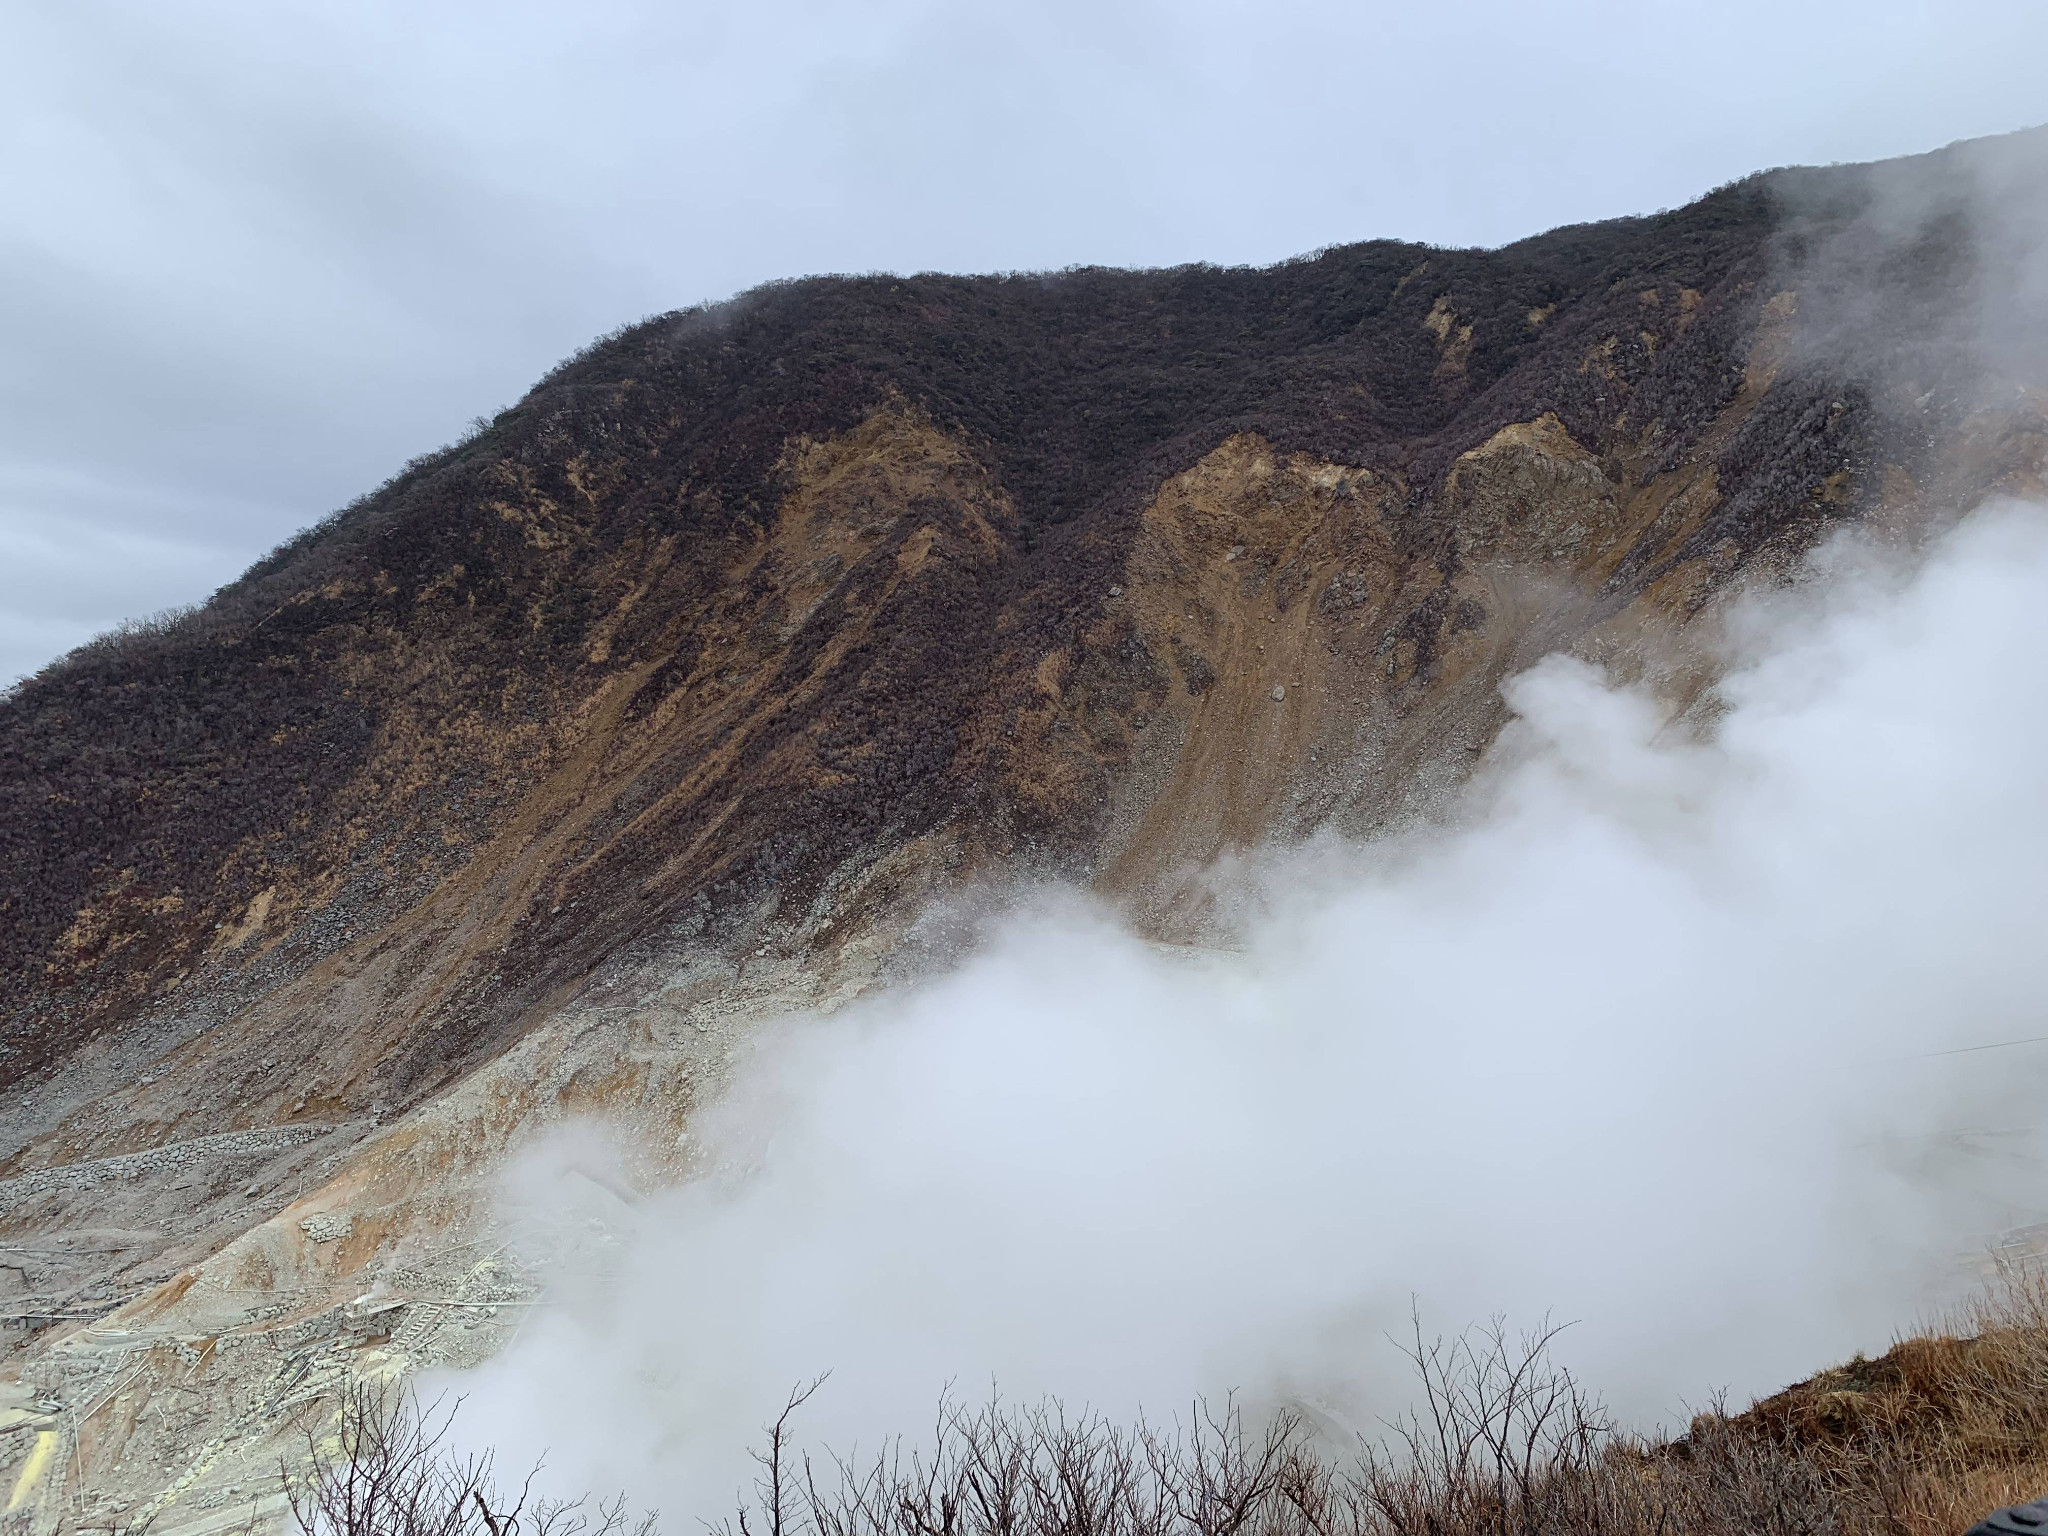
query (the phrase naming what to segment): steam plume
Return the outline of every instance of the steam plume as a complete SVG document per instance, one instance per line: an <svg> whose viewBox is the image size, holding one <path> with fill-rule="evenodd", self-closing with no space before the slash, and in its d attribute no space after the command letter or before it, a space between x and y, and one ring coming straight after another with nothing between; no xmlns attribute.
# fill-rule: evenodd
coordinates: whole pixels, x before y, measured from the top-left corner
<svg viewBox="0 0 2048 1536"><path fill-rule="evenodd" d="M1713 707L1685 719L1579 661L1553 656L1508 685L1516 720L1454 830L1370 848L1323 842L1245 871L1255 910L1233 954L1164 955L1077 895L1039 895L948 976L768 1034L699 1131L712 1173L645 1205L611 1280L534 1319L514 1348L468 1383L464 1429L514 1458L543 1450L565 1487L619 1487L681 1515L720 1511L747 1473L741 1450L795 1382L835 1372L807 1410L809 1430L839 1448L923 1425L946 1384L1170 1413L1198 1392L1307 1403L1331 1425L1366 1429L1402 1402L1406 1378L1385 1339L1417 1304L1428 1321L1576 1319L1564 1357L1637 1422L1680 1414L1718 1387L1764 1391L1887 1335L1958 1282L1964 1255L2001 1227L2048 1217L2033 1127L2048 1045L1935 1054L2048 1034L2048 795L2048 516L2006 503L1976 513L1909 572L1837 544L1795 594L1743 608ZM2005 1184L1979 1150L2017 1154ZM546 1185L545 1155L521 1176Z"/></svg>

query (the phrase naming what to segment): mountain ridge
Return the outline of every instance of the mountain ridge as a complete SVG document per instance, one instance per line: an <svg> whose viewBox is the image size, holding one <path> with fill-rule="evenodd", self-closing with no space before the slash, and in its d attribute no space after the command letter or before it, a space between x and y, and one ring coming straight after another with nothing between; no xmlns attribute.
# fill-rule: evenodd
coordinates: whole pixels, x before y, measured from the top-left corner
<svg viewBox="0 0 2048 1536"><path fill-rule="evenodd" d="M751 1027L781 1011L829 1008L944 953L946 902L1043 878L1085 885L1155 940L1209 943L1223 927L1202 874L1219 860L1330 829L1365 837L1429 817L1493 750L1504 678L1561 649L1643 682L1681 712L1712 679L1711 617L1747 583L1781 581L1826 531L1856 520L1910 541L1993 492L2040 494L2048 472L2048 357L1976 325L2011 285L2004 236L1974 213L1982 187L2048 189L2039 133L1881 165L1760 174L1670 213L1561 230L1482 253L1367 241L1269 268L806 279L624 328L548 374L516 407L265 557L200 610L79 649L0 699L1 1226L12 1236L112 1232L96 1269L21 1272L12 1380L97 1382L132 1334L311 1338L336 1371L464 1357L428 1306L383 1338L351 1307L370 1293L444 1297L507 1281L423 1263L490 1232L489 1169L533 1127L570 1113L611 1116L672 1150ZM263 1447L261 1374L220 1362L220 1399L255 1417L221 1444ZM249 1294L273 1295L282 1320L237 1311ZM655 1151L646 1177L675 1177L683 1154Z"/></svg>
<svg viewBox="0 0 2048 1536"><path fill-rule="evenodd" d="M559 669L602 621L587 586L544 569L550 540L589 540L600 559L618 538L715 540L739 537L770 514L789 441L847 430L882 397L895 393L958 432L999 469L1017 504L1016 553L1055 572L1081 556L1066 526L1093 511L1098 522L1127 516L1166 463L1180 470L1237 431L1257 431L1282 447L1308 448L1347 432L1352 461L1407 457L1426 478L1536 401L1484 407L1481 427L1457 427L1459 409L1505 377L1515 357L1557 332L1527 318L1560 301L1564 275L1618 259L1610 247L1656 237L1658 219L1576 228L1507 248L1544 253L1478 307L1456 296L1481 286L1472 269L1515 260L1504 253L1443 253L1379 241L1267 270L1184 269L1154 274L1067 273L1051 279L822 279L774 286L719 309L648 321L564 366L478 437L404 473L383 491L285 545L169 633L133 637L123 652L131 669L154 661L153 693L185 688L205 700L148 733L199 739L196 765L162 753L154 764L61 766L54 777L91 780L86 794L62 782L40 786L43 805L78 805L79 816L55 829L35 825L20 768L75 751L81 760L121 732L109 704L138 682L91 676L104 645L24 683L9 702L9 828L33 828L6 850L48 899L34 912L11 900L5 913L9 1005L81 994L68 984L88 971L135 971L174 903L190 902L201 871L135 849L97 850L99 869L79 870L77 849L93 847L78 822L143 824L189 806L249 842L283 818L255 789L281 773L301 780L306 803L338 792L344 764L361 761L383 712L361 687L311 691L293 673L321 664L318 646L342 627L403 629L442 582L452 600L497 611L498 623L469 644L496 649L501 720L541 708L531 675ZM650 457L686 459L686 468L662 481L663 506L650 485L631 486L622 509L592 517L596 495L614 495L626 469L615 454L606 470L616 483L601 492L569 463L547 463L575 435L575 452L596 452L613 432L637 433ZM1051 366L1016 345L990 366L958 332L960 312L991 301L1042 312ZM1716 194L1700 212L1662 216L1662 225L1698 221L1669 263L1680 267L1674 301L1703 258L1692 247L1757 217L1753 187ZM1350 382L1340 399L1321 353L1372 319L1372 303L1401 309L1370 338L1367 383ZM1209 368L1229 355L1256 299L1268 332L1256 340L1299 375L1279 381L1309 405L1276 409L1270 363ZM639 374L658 371L667 352L675 361L660 393L725 400L728 419L683 426L658 419ZM505 505L508 492L539 519L505 518L507 530L470 527L468 547L450 552L442 498L465 499L473 523L480 506ZM234 905L210 904L195 926L230 920L266 887L230 868L225 846L221 864L204 872ZM1696 388L1709 400L1730 390L1727 366L1710 351L1702 364L1658 374L1666 394ZM208 773L207 794L161 784L107 795L104 780L143 774ZM86 742L23 742L22 736L97 704L101 716L78 727ZM231 744L204 742L208 722L190 717L242 708L268 729L242 726ZM1176 355L1155 361L1135 332L1153 324L1168 333L1183 329ZM148 985L159 985L190 963L191 942L147 963ZM1075 405L1058 386L1076 371L1104 384L1099 398ZM1599 388L1564 389L1562 403L1569 422L1592 408ZM393 559L411 561L406 592L374 590ZM1197 394L1192 427L1159 395L1163 387ZM978 401L960 378L996 375L995 404ZM778 352L745 336L750 325L797 337ZM119 937L109 943L80 912L108 908ZM1107 322L1075 326L1061 317L1066 308L1110 312ZM237 700L206 696L215 670L230 673ZM634 619L623 615L624 634L606 637L606 654L635 643ZM1452 433L1446 446L1414 435L1418 423ZM202 847L225 840L190 827L177 835ZM1019 392L1009 382L1034 368L1050 376ZM503 548L512 526L537 560ZM522 635L509 623L522 596L530 603ZM774 381L796 372L801 386L778 397ZM306 736L318 741L315 753L288 750ZM1197 384L1161 386L1160 371ZM210 628L219 637L211 655L201 634ZM119 899L92 903L93 885ZM39 1055L10 1039L13 1057ZM478 543L494 569L478 571ZM816 316L837 302L851 312ZM1090 356L1122 347L1124 359ZM808 343L808 357L782 355ZM132 881L107 889L132 867ZM391 547L410 536L416 550Z"/></svg>

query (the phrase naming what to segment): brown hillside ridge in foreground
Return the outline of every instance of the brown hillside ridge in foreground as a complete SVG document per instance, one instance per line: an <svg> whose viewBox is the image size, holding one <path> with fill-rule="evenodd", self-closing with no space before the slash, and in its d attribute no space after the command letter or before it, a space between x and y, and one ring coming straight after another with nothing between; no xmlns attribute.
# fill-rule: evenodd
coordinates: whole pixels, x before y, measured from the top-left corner
<svg viewBox="0 0 2048 1536"><path fill-rule="evenodd" d="M1161 941L1202 941L1214 923L1198 873L1219 855L1327 827L1365 833L1424 816L1483 759L1502 719L1501 678L1562 647L1689 699L1709 678L1701 618L1746 580L1771 580L1828 528L1861 520L1905 539L1997 490L2039 492L2048 458L2048 347L2000 304L2014 254L1991 209L2043 193L2039 133L1879 166L1760 174L1670 213L1560 230L1490 252L1366 242L1269 268L803 280L623 329L566 363L498 419L283 546L196 611L108 636L53 664L0 701L0 1222L24 1263L0 1267L16 1424L40 1424L38 1401L104 1409L66 1424L24 1507L205 1529L303 1406L360 1372L482 1358L531 1289L495 1252L483 1170L522 1129L579 1109L640 1125L670 1150L753 1019L832 1003L944 950L933 899L1043 874L1090 883ZM0 1461L20 1465L38 1438L0 1435ZM682 1167L675 1151L647 1154L647 1182Z"/></svg>

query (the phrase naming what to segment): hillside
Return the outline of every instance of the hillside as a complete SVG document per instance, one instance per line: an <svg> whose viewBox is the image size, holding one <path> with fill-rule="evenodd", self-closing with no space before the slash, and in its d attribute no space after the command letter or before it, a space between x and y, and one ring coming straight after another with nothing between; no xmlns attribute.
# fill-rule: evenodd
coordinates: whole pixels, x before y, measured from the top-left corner
<svg viewBox="0 0 2048 1536"><path fill-rule="evenodd" d="M53 664L0 700L0 1225L41 1259L5 1270L21 1394L90 1402L114 1369L172 1373L198 1338L262 1341L200 1352L212 1379L205 1429L108 1416L66 1441L84 1483L157 1494L134 1475L83 1471L146 1433L182 1449L156 1509L198 1510L241 1452L365 1350L459 1360L489 1345L346 1310L370 1285L414 1296L513 1282L444 1256L488 1222L473 1181L528 1122L583 1107L679 1129L751 1018L849 996L941 943L917 922L934 897L1032 875L1086 882L1167 943L1210 933L1198 872L1220 855L1328 827L1366 833L1424 815L1471 771L1505 716L1498 683L1549 650L1571 649L1688 697L1706 679L1687 627L1746 579L1771 579L1832 525L1861 519L1903 536L1998 489L2038 493L2048 466L2048 356L1981 322L2011 286L2010 253L1972 199L2046 157L2036 136L1877 166L1760 174L1665 214L1560 230L1488 252L1366 242L1265 269L803 279L635 325L591 345L491 423L290 541L194 612L109 636Z"/></svg>

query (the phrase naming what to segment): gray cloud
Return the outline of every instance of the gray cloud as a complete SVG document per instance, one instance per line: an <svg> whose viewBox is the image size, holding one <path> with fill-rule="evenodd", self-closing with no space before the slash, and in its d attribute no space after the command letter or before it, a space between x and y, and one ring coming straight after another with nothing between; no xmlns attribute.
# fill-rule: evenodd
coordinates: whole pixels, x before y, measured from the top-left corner
<svg viewBox="0 0 2048 1536"><path fill-rule="evenodd" d="M2048 14L2014 1L1789 5L1737 0L1702 25L1698 8L1582 0L1535 13L1494 0L1425 7L1381 3L945 5L916 0L674 5L137 3L25 3L0 11L0 509L11 573L0 593L0 675L31 669L84 633L145 609L196 599L249 558L519 394L546 366L620 320L817 270L1040 268L1083 262L1266 261L1338 241L1391 234L1450 243L1496 243L1555 224L1669 206L1761 165L1899 154L2033 120Z"/></svg>

